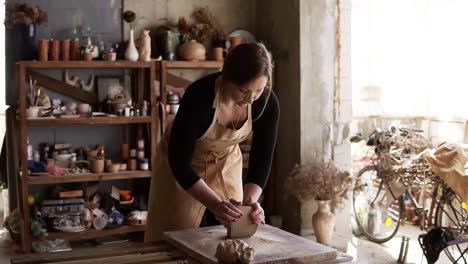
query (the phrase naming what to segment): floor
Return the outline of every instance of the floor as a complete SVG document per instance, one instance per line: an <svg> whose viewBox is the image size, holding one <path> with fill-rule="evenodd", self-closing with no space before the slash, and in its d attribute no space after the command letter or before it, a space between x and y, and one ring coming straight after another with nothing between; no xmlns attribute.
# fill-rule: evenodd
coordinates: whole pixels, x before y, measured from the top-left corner
<svg viewBox="0 0 468 264"><path fill-rule="evenodd" d="M375 244L363 238L349 237L340 236L339 234L335 234L333 247L352 256L354 260L353 263L370 263L374 264L389 263L397 263L398 256L400 251L401 239L401 234L405 234L406 236L410 237L407 261L406 263L421 264L427 263L424 257L417 241L417 236L422 233L417 226L406 225L401 228L398 236L386 243L382 244ZM9 263L9 257L13 254L12 245L5 231L0 230L0 263ZM437 263L450 263L442 253L441 257ZM308 237L312 239L314 237Z"/></svg>

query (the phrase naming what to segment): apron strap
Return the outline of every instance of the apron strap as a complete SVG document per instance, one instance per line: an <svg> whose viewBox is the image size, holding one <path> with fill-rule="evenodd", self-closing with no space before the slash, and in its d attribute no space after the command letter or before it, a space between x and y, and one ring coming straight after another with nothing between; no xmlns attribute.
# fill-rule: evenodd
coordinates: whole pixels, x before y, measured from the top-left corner
<svg viewBox="0 0 468 264"><path fill-rule="evenodd" d="M229 194L226 187L223 176L222 171L221 165L219 160L218 157L217 153L213 152L211 152L207 154L205 158L205 173L204 178L205 182L208 182L207 176L208 158L212 154L215 158L216 173L216 177L220 180L221 185L224 195L225 200L229 200L230 198Z"/></svg>

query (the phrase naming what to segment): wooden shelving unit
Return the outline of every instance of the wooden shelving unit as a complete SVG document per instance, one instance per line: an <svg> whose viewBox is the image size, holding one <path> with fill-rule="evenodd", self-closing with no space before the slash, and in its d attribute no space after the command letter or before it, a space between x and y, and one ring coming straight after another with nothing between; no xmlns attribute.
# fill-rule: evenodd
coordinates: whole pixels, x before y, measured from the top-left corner
<svg viewBox="0 0 468 264"><path fill-rule="evenodd" d="M153 60L149 62L110 61L50 61L46 62L32 61L18 61L15 66L18 105L18 118L16 123L19 133L18 149L16 166L17 170L17 183L18 205L22 219L21 226L22 230L21 234L22 248L23 252L30 252L33 239L29 231L29 207L28 200L29 188L33 185L110 180L147 178L152 176L152 171L129 171L116 173L80 174L57 176L48 175L32 176L28 175L27 160L27 146L26 142L28 127L33 126L51 126L84 125L88 126L99 125L134 125L138 127L139 132L143 132L143 125L150 126L150 136L151 164L155 164L158 129L165 127L166 116L164 112L166 101L166 87L168 82L184 80L167 73L171 69L209 69L218 70L222 68L223 62L213 61L192 62L188 61L157 61ZM139 103L143 102L145 89L149 89L150 98L149 102L151 111L147 117L91 117L69 118L35 118L27 119L25 114L26 102L26 86L27 76L31 76L38 81L38 84L49 90L60 93L80 101L91 104L98 104L97 95L81 90L58 81L36 70L43 70L45 69L134 69L137 81L136 90L137 98L133 99ZM122 226L115 229L107 229L101 230L89 229L82 232L72 233L50 232L47 239L68 239L73 240L94 238L104 236L134 232L145 231L145 226ZM154 84L156 79L160 80L160 87L161 100L157 101Z"/></svg>
<svg viewBox="0 0 468 264"><path fill-rule="evenodd" d="M29 126L44 126L87 125L82 129L92 129L92 125L136 125L139 134L143 133L144 126L150 126L149 142L151 151L150 156L151 164L154 164L156 156L157 134L160 123L158 105L155 94L155 81L160 64L154 61L144 62L114 61L116 62L100 61L58 61L54 62L20 61L15 64L18 103L19 101L17 126L19 133L19 144L17 171L17 183L18 205L22 219L21 224L21 233L22 251L30 252L32 239L29 229L29 210L28 197L30 185L51 184L58 184L74 182L147 178L151 177L152 171L127 171L115 173L103 173L71 174L59 176L46 175L34 176L28 175L27 160L27 146L26 139ZM46 89L61 93L80 101L92 104L97 103L97 96L92 93L82 91L77 88L65 85L61 82L35 71L37 69L133 69L136 77L136 98L132 98L139 104L143 103L145 92L149 97L150 110L149 116L127 117L93 117L71 118L35 118L27 119L25 114L26 102L26 86L27 76L31 75L38 83ZM82 232L72 233L50 232L47 239L84 239L110 235L141 231L145 231L145 226L123 226L115 229L96 230L91 228Z"/></svg>

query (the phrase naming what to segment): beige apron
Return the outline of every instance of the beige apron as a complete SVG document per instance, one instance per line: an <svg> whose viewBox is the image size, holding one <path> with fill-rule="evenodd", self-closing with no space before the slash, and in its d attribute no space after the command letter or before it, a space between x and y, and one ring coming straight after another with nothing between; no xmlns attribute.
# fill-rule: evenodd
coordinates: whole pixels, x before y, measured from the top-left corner
<svg viewBox="0 0 468 264"><path fill-rule="evenodd" d="M243 198L242 171L242 155L238 144L244 140L252 130L251 105L248 105L248 118L241 128L237 130L226 128L217 122L218 111L221 95L221 90L217 87L213 107L216 108L212 123L208 129L196 142L192 159L192 167L197 173L221 199L234 199L241 202ZM194 228L198 228L205 211L205 206L196 200L178 184L168 164L167 148L171 125L169 124L164 137L159 144L157 153L158 157L154 168L151 183L145 238L145 242L159 241L163 239L162 233L166 231Z"/></svg>

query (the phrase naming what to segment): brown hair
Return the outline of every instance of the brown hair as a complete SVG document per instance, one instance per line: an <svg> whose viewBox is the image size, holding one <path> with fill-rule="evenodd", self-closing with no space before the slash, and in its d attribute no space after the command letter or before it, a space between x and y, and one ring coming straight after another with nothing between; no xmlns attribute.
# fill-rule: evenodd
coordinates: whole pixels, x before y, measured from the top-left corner
<svg viewBox="0 0 468 264"><path fill-rule="evenodd" d="M274 64L273 66L272 57L270 53L262 43L244 43L237 46L230 51L224 62L222 73L223 80L229 81L236 85L242 85L261 76L266 76L268 80L264 93L266 92L265 103L259 116L259 118L265 109L272 91L272 79Z"/></svg>

